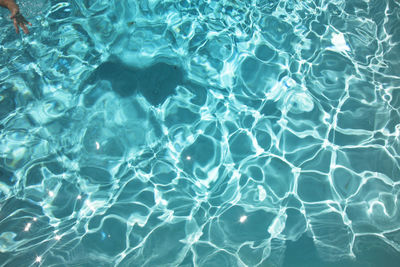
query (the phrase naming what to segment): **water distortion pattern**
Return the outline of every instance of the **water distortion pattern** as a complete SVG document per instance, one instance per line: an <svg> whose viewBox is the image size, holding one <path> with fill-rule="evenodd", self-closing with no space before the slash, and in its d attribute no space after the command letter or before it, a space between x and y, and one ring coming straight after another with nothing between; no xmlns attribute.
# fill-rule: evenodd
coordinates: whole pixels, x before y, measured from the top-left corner
<svg viewBox="0 0 400 267"><path fill-rule="evenodd" d="M16 36L9 21L1 19L0 28L0 264L11 266L282 266L287 244L306 235L311 238L321 258L329 262L342 259L357 260L357 256L372 240L396 254L400 253L400 179L399 156L400 115L400 35L399 29L400 4L393 0L360 1L290 0L209 1L84 0L60 1L52 0L21 3L33 25L30 36Z"/></svg>

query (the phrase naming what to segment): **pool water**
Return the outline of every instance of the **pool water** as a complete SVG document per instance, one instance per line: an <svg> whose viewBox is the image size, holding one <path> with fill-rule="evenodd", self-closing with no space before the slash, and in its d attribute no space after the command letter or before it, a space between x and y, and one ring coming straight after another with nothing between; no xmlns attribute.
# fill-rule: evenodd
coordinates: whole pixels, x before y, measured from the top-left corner
<svg viewBox="0 0 400 267"><path fill-rule="evenodd" d="M191 0L108 0L36 1L20 0L21 11L33 24L30 35L16 35L6 9L0 15L0 266L189 266L220 267L248 266L303 267L399 266L400 254L400 2L393 0L280 0Z"/></svg>

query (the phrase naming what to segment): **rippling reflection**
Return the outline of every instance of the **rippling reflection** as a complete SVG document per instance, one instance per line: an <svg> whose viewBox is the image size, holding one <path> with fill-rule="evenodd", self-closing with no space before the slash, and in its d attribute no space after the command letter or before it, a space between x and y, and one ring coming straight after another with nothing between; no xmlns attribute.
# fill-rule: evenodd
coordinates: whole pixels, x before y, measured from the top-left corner
<svg viewBox="0 0 400 267"><path fill-rule="evenodd" d="M86 1L20 2L33 26L31 35L17 36L7 19L0 20L0 208L0 263L6 266L354 266L373 266L378 260L382 266L395 266L400 258L399 165L399 144L400 122L398 89L400 85L397 21L400 7L396 1L206 1L119 1L90 0Z"/></svg>

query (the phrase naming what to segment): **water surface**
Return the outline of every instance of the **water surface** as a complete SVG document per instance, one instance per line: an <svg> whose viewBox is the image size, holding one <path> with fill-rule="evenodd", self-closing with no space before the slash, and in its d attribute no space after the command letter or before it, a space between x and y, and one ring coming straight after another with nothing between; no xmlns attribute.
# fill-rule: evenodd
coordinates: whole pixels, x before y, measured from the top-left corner
<svg viewBox="0 0 400 267"><path fill-rule="evenodd" d="M400 189L399 146L400 124L399 104L400 80L400 3L393 0L350 1L336 0L168 1L106 0L20 2L21 10L33 24L30 35L16 35L4 9L0 12L0 262L2 266L305 266L396 266L400 259Z"/></svg>

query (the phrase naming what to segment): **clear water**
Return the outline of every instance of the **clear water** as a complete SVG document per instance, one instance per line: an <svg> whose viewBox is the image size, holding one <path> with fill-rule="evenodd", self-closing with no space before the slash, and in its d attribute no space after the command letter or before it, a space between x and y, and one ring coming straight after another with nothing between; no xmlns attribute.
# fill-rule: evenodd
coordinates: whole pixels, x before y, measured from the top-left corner
<svg viewBox="0 0 400 267"><path fill-rule="evenodd" d="M399 146L400 124L400 3L393 0L314 0L204 1L115 0L29 1L20 1L22 11L33 24L30 36L16 35L4 9L0 15L0 262L2 266L303 266L400 266L400 189Z"/></svg>

